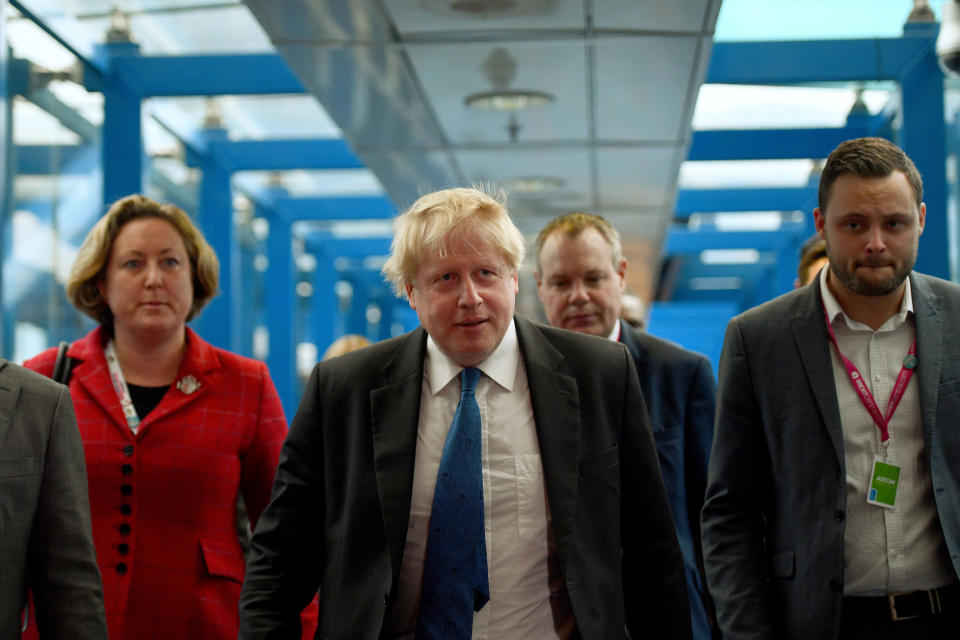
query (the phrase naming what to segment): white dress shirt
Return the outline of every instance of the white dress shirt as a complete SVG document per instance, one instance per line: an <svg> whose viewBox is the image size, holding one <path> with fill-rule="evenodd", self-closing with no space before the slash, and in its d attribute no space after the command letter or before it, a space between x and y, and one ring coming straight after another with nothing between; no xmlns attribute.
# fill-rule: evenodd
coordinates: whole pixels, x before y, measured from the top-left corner
<svg viewBox="0 0 960 640"><path fill-rule="evenodd" d="M486 545L491 599L474 617L472 638L479 640L512 638L535 639L557 639L550 601L547 534L549 521L542 467L527 378L520 353L515 326L512 322L498 348L478 366L483 373L475 391L482 422L482 467ZM460 396L460 367L441 352L432 338L428 338L423 380L410 514L395 603L387 623L388 638L413 639L419 603L428 529L436 478L444 445Z"/></svg>
<svg viewBox="0 0 960 640"><path fill-rule="evenodd" d="M869 596L940 587L953 581L951 565L932 492L932 483L924 441L917 375L912 376L888 426L889 436L886 459L901 469L895 509L889 509L868 504L867 499L875 456L884 456L880 430L862 403L835 348L832 344L830 350L842 426L846 472L846 508L844 538L844 596ZM859 370L881 412L885 411L893 387L915 335L911 289L908 278L900 310L875 331L847 316L827 286L827 269L823 269L820 278L821 292L840 350Z"/></svg>

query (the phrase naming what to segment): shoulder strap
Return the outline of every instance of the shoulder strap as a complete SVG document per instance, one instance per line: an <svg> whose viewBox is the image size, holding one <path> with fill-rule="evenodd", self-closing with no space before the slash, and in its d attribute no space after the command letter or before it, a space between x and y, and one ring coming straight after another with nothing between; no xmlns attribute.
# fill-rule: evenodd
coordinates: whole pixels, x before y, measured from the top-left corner
<svg viewBox="0 0 960 640"><path fill-rule="evenodd" d="M60 341L56 359L51 377L53 380L62 384L68 385L75 359L67 356L67 352L71 344L65 341Z"/></svg>

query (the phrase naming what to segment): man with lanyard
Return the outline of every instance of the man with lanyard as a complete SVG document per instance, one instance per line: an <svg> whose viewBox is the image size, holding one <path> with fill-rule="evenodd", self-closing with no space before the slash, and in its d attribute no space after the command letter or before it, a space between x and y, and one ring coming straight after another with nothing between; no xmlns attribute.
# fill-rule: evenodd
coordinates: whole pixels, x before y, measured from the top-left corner
<svg viewBox="0 0 960 640"><path fill-rule="evenodd" d="M925 219L921 178L915 166L898 147L877 137L844 142L830 154L819 182L819 206L814 212L817 233L826 241L829 264L812 286L804 287L735 317L728 326L720 367L716 428L702 521L705 569L724 638L953 638L960 620L960 428L960 334L960 286L912 271Z"/></svg>

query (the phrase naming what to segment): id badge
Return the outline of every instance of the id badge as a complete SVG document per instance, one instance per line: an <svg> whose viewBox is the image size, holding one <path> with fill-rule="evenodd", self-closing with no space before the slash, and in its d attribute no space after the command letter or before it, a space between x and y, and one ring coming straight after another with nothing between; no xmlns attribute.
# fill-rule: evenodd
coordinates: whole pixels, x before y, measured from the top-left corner
<svg viewBox="0 0 960 640"><path fill-rule="evenodd" d="M901 470L899 466L887 463L876 457L874 462L867 502L872 505L890 509L894 509Z"/></svg>

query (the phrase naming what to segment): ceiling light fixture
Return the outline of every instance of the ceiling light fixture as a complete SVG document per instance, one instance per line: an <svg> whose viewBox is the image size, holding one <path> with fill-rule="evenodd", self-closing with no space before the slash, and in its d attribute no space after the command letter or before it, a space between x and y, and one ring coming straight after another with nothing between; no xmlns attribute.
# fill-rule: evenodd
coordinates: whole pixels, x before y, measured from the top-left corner
<svg viewBox="0 0 960 640"><path fill-rule="evenodd" d="M548 104L554 101L554 96L545 92L522 89L511 89L510 85L516 74L516 61L504 48L498 48L493 50L484 62L482 68L485 76L492 86L492 90L474 93L465 97L465 103L468 107L503 112L513 112Z"/></svg>
<svg viewBox="0 0 960 640"><path fill-rule="evenodd" d="M518 177L508 178L500 181L501 186L510 191L520 194L537 194L554 191L558 190L566 184L563 178L548 176L522 176Z"/></svg>
<svg viewBox="0 0 960 640"><path fill-rule="evenodd" d="M425 10L455 18L472 20L483 19L499 19L523 16L543 16L554 10L557 0L420 0L419 4Z"/></svg>

